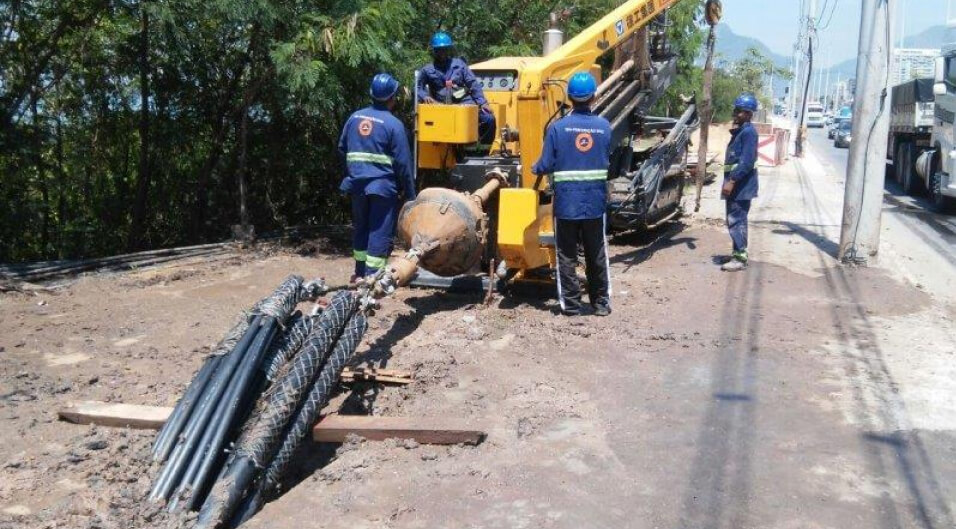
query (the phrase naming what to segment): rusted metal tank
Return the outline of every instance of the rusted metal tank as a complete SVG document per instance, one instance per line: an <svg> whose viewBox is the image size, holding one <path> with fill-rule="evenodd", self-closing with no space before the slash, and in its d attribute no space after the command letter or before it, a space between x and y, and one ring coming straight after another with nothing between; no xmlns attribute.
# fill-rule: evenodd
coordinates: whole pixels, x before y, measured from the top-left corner
<svg viewBox="0 0 956 529"><path fill-rule="evenodd" d="M479 263L483 253L487 229L487 219L483 206L489 196L505 182L503 176L490 172L488 183L473 194L467 194L444 188L428 188L421 191L413 202L406 203L399 216L397 233L400 241L408 248L429 248L419 259L419 266L437 275L448 277L466 273Z"/></svg>

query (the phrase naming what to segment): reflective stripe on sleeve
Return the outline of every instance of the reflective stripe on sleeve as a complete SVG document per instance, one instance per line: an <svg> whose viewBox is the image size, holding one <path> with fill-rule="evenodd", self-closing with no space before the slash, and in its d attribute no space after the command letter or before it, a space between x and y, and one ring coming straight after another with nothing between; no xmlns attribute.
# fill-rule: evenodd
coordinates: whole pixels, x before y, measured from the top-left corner
<svg viewBox="0 0 956 529"><path fill-rule="evenodd" d="M583 170L581 171L558 171L554 173L554 183L603 180L607 179L607 170Z"/></svg>
<svg viewBox="0 0 956 529"><path fill-rule="evenodd" d="M346 155L347 162L359 162L376 163L391 166L392 164L392 158L386 155L373 153L361 152L350 152Z"/></svg>

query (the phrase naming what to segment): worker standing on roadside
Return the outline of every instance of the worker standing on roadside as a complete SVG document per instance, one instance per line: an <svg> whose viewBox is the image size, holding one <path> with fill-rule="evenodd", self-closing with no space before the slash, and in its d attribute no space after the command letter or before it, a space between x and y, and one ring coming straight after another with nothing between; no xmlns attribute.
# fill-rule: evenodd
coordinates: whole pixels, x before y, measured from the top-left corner
<svg viewBox="0 0 956 529"><path fill-rule="evenodd" d="M748 216L752 201L758 195L758 174L756 166L758 145L758 134L751 121L758 107L757 99L753 94L743 93L735 100L734 107L732 136L725 155L724 178L721 194L726 203L726 220L733 247L732 255L722 260L722 271L740 271L746 269L749 260L748 251Z"/></svg>
<svg viewBox="0 0 956 529"><path fill-rule="evenodd" d="M609 265L605 233L605 216L607 205L607 179L611 146L611 129L607 120L592 113L590 106L597 88L596 80L589 72L577 72L568 81L567 93L573 104L572 112L554 123L547 130L541 157L531 170L537 175L552 174L553 207L558 265L558 292L562 313L566 315L579 315L581 310L581 291L576 273L579 241L583 242L589 300L597 316L605 316L611 313Z"/></svg>
<svg viewBox="0 0 956 529"><path fill-rule="evenodd" d="M471 104L479 106L479 141L484 144L491 144L495 138L496 121L479 82L464 60L453 56L453 41L450 35L441 31L434 34L429 44L434 63L423 66L420 72L418 83L418 102L428 103Z"/></svg>
<svg viewBox="0 0 956 529"><path fill-rule="evenodd" d="M351 195L353 228L353 253L355 264L353 280L375 273L384 266L391 250L400 193L405 200L413 200L416 195L409 145L404 125L391 113L399 87L399 82L387 73L380 73L372 79L370 91L374 104L352 114L344 126L339 143L339 149L345 157L347 171L340 187L341 191Z"/></svg>

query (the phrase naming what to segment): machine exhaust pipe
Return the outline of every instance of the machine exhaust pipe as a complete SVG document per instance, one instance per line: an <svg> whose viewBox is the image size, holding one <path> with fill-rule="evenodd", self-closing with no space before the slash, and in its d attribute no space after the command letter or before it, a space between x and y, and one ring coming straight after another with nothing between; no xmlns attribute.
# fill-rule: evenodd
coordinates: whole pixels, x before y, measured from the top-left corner
<svg viewBox="0 0 956 529"><path fill-rule="evenodd" d="M543 34L543 56L546 56L553 52L562 46L564 41L564 36L563 31L558 28L558 25L560 17L559 13L553 12L549 14L549 27Z"/></svg>

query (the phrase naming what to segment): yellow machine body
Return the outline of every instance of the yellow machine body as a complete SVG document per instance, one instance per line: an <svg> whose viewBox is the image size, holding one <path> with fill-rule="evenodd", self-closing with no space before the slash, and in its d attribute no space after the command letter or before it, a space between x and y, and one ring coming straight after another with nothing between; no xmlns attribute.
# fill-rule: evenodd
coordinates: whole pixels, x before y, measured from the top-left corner
<svg viewBox="0 0 956 529"><path fill-rule="evenodd" d="M419 142L425 142L455 144L470 144L478 141L478 107L474 105L444 104L423 104L418 104L418 126Z"/></svg>
<svg viewBox="0 0 956 529"><path fill-rule="evenodd" d="M510 269L516 269L519 277L532 268L555 265L551 206L541 206L538 192L546 187L546 179L538 179L530 170L542 153L544 132L549 123L568 102L566 96L567 82L576 71L592 71L600 82L600 68L595 64L598 58L617 47L679 0L628 0L555 50L543 57L501 57L474 64L471 68L481 85L497 123L497 132L488 156L495 156L507 152L519 157L521 170L518 188L501 189L497 223L497 252ZM466 116L459 113L462 105L419 104L418 167L425 169L449 169L455 165L444 148L465 143L466 133L460 129L465 126L477 136L477 107L470 105L476 113ZM517 131L517 141L502 141L502 129Z"/></svg>

